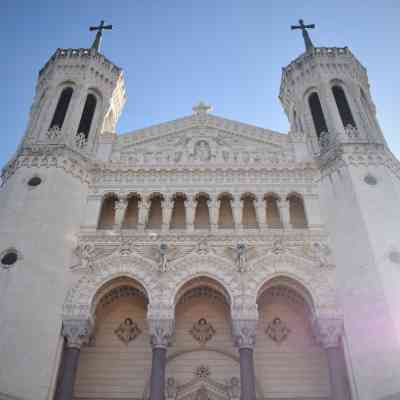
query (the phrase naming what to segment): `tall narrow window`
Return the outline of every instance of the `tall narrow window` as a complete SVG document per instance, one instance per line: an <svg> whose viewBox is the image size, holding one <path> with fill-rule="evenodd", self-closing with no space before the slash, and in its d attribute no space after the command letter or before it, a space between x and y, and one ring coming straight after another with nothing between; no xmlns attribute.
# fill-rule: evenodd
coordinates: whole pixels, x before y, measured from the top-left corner
<svg viewBox="0 0 400 400"><path fill-rule="evenodd" d="M345 94L343 89L339 86L333 86L332 88L332 92L334 96L340 116L344 127L346 127L349 125L356 127L356 125L349 105Z"/></svg>
<svg viewBox="0 0 400 400"><path fill-rule="evenodd" d="M234 222L232 206L231 202L232 202L233 198L231 195L226 193L227 194L223 194L219 197L220 203L218 222L218 228L233 229L234 227Z"/></svg>
<svg viewBox="0 0 400 400"><path fill-rule="evenodd" d="M151 202L150 206L149 213L147 228L154 229L160 229L162 226L163 212L162 207L162 203L164 199L162 195L157 193L154 193L151 197Z"/></svg>
<svg viewBox="0 0 400 400"><path fill-rule="evenodd" d="M56 127L60 129L62 128L68 109L72 97L73 91L72 87L68 87L64 89L63 90L61 94L57 105L50 125L50 129Z"/></svg>
<svg viewBox="0 0 400 400"><path fill-rule="evenodd" d="M183 193L178 193L173 196L174 202L173 210L172 211L171 223L170 225L171 229L184 229L186 225L186 216L185 203L186 197Z"/></svg>
<svg viewBox="0 0 400 400"><path fill-rule="evenodd" d="M307 223L306 216L303 199L297 195L293 194L288 196L289 205L290 223L293 228L298 229L302 229L307 228Z"/></svg>
<svg viewBox="0 0 400 400"><path fill-rule="evenodd" d="M98 225L98 229L113 229L115 224L115 204L118 200L118 196L111 194L104 198L101 209Z"/></svg>
<svg viewBox="0 0 400 400"><path fill-rule="evenodd" d="M282 226L278 204L279 199L277 195L271 194L270 194L265 197L266 201L267 209L266 218L268 227L271 228L281 228Z"/></svg>
<svg viewBox="0 0 400 400"><path fill-rule="evenodd" d="M78 129L77 133L79 134L83 134L86 139L88 139L89 134L92 122L96 107L97 102L96 98L93 94L89 94L87 97L81 118Z"/></svg>
<svg viewBox="0 0 400 400"><path fill-rule="evenodd" d="M242 224L244 228L258 228L256 212L254 201L255 203L255 197L252 193L247 193L242 196L241 200L243 201L242 220Z"/></svg>
<svg viewBox="0 0 400 400"><path fill-rule="evenodd" d="M208 204L209 200L209 196L208 195L204 193L201 193L196 196L197 204L195 211L194 225L195 229L209 229L210 227L210 217Z"/></svg>
<svg viewBox="0 0 400 400"><path fill-rule="evenodd" d="M326 132L328 131L326 122L318 94L315 92L310 95L308 100L313 120L315 129L318 137L319 138L322 132Z"/></svg>

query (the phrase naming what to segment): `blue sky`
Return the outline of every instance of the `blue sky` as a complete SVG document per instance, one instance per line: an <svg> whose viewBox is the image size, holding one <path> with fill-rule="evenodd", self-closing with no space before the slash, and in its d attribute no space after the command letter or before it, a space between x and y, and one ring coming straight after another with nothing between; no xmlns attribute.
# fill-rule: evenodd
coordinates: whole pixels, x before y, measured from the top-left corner
<svg viewBox="0 0 400 400"><path fill-rule="evenodd" d="M105 34L102 51L108 58L124 69L127 87L128 101L118 125L118 132L122 133L154 124L175 119L190 114L192 105L201 99L212 104L217 115L283 132L288 130L287 120L277 98L282 68L303 51L301 32L291 32L290 25L303 17L306 23L315 23L318 27L311 33L316 46L349 46L353 52L368 69L373 97L377 107L379 120L389 143L395 154L400 155L400 141L397 127L400 121L400 83L399 78L400 0L293 1L243 0L133 0L127 1L93 0L50 0L0 0L0 48L2 52L0 71L3 80L0 113L2 124L0 155L0 166L4 164L12 155L24 132L38 72L57 47L89 47L94 37L87 28L103 19L114 25L114 30Z"/></svg>

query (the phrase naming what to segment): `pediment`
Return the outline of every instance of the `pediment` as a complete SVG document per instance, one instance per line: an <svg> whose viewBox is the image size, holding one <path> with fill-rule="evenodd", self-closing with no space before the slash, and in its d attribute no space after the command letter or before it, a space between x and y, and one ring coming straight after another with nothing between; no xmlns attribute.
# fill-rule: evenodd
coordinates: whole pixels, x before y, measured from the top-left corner
<svg viewBox="0 0 400 400"><path fill-rule="evenodd" d="M245 164L276 163L293 160L293 153L287 135L276 133L271 131L209 115L200 117L196 115L183 119L134 132L126 135L119 136L114 144L111 161L137 165L169 165L184 164L193 165L226 164Z"/></svg>

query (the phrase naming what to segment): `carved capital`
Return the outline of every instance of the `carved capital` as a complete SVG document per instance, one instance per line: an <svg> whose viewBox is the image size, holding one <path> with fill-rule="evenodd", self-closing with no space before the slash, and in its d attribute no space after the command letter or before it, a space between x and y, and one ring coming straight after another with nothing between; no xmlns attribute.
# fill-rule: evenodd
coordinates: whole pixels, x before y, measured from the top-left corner
<svg viewBox="0 0 400 400"><path fill-rule="evenodd" d="M92 325L90 321L86 319L72 319L68 320L63 320L62 333L66 340L66 346L80 349L82 345L89 341L92 328Z"/></svg>
<svg viewBox="0 0 400 400"><path fill-rule="evenodd" d="M319 343L325 348L332 348L340 346L340 340L343 334L343 320L336 318L319 318L314 323L314 327L315 335Z"/></svg>
<svg viewBox="0 0 400 400"><path fill-rule="evenodd" d="M257 319L232 319L232 333L234 338L235 344L239 349L244 348L254 348L256 340Z"/></svg>
<svg viewBox="0 0 400 400"><path fill-rule="evenodd" d="M153 348L166 348L171 345L172 339L174 332L174 319L150 319L148 320L151 344Z"/></svg>

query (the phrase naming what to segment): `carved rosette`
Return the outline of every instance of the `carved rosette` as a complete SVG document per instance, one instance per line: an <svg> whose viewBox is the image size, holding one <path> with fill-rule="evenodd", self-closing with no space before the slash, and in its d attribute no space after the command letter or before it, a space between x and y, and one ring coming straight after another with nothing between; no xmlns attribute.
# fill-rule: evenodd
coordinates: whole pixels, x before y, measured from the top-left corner
<svg viewBox="0 0 400 400"><path fill-rule="evenodd" d="M80 349L83 344L87 344L89 341L92 328L92 325L90 321L85 319L75 319L71 320L63 320L62 334L65 338L67 347Z"/></svg>
<svg viewBox="0 0 400 400"><path fill-rule="evenodd" d="M343 323L342 319L334 318L321 318L315 321L315 332L317 339L322 346L327 349L330 348L339 347L341 338L343 334Z"/></svg>
<svg viewBox="0 0 400 400"><path fill-rule="evenodd" d="M232 332L234 339L235 345L240 349L245 348L249 348L253 349L255 345L256 339L257 319L248 320L250 319L245 320L243 319L239 320L235 319L232 322Z"/></svg>
<svg viewBox="0 0 400 400"><path fill-rule="evenodd" d="M174 319L148 319L150 335L150 341L153 348L166 348L170 346L172 342L172 338L174 333Z"/></svg>

